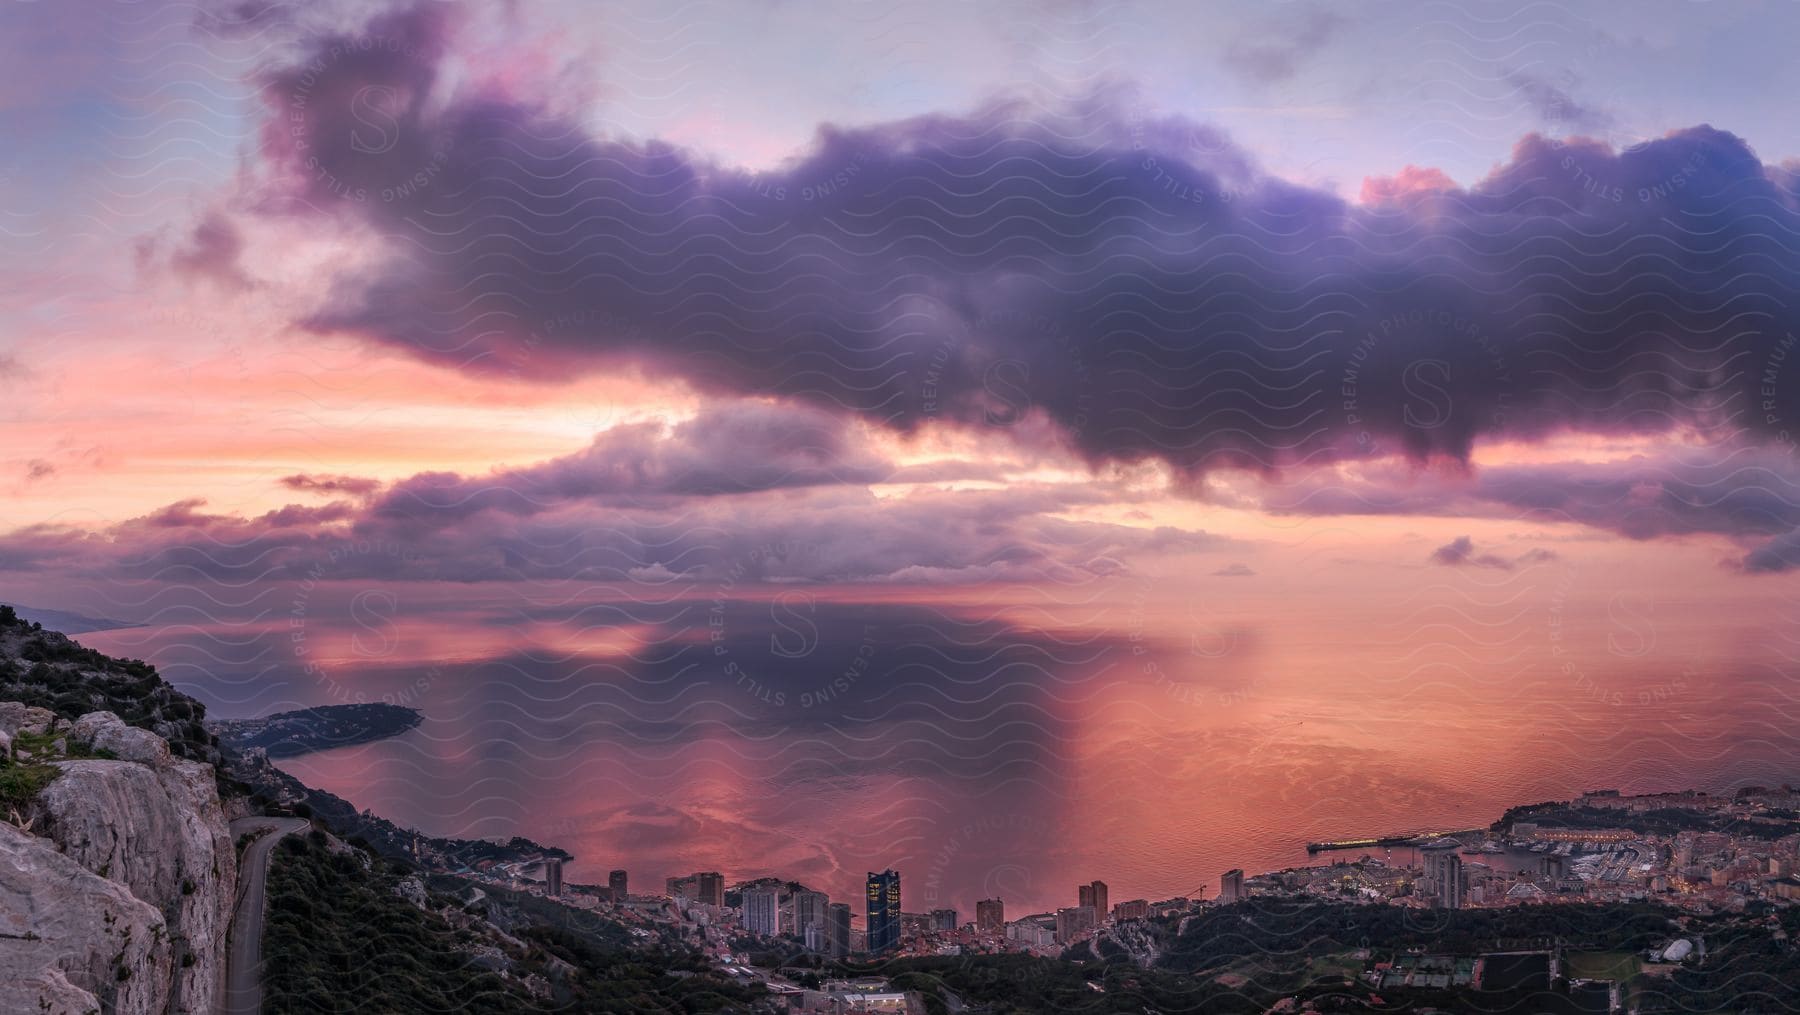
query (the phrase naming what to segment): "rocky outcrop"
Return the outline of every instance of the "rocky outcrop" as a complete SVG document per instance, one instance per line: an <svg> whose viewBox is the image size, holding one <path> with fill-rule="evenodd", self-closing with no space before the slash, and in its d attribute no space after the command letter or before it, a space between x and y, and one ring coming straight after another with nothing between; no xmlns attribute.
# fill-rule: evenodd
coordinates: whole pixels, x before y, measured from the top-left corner
<svg viewBox="0 0 1800 1015"><path fill-rule="evenodd" d="M163 739L105 712L85 715L58 732L77 753L102 756L49 761L59 772L38 796L30 827L40 838L24 837L115 888L156 916L137 935L154 937L158 947L140 956L123 979L87 980L90 967L107 959L86 936L69 939L54 962L76 988L94 993L104 1008L125 1012L123 993L153 997L145 1011L210 1012L219 1004L224 981L227 931L236 883L236 856L211 766L174 758ZM0 980L44 979L46 991L55 984L39 953L0 947ZM71 899L71 918L91 921L94 912ZM19 887L28 905L38 906L23 878ZM14 716L0 707L0 732ZM20 725L30 728L40 717L29 714Z"/></svg>
<svg viewBox="0 0 1800 1015"><path fill-rule="evenodd" d="M15 736L21 732L36 733L45 733L56 720L55 714L44 708L29 706L22 702L12 701L0 701L0 734L5 734L9 746Z"/></svg>
<svg viewBox="0 0 1800 1015"><path fill-rule="evenodd" d="M167 741L151 731L127 725L111 712L91 712L75 720L69 730L70 738L96 751L103 751L119 759L160 767L166 766L171 760L171 752Z"/></svg>
<svg viewBox="0 0 1800 1015"><path fill-rule="evenodd" d="M127 724L150 731L167 741L176 757L220 766L223 760L216 739L204 729L205 708L161 679L154 667L139 660L113 658L84 647L60 633L21 621L10 607L0 603L0 700L45 708L67 721L102 710L119 715Z"/></svg>
<svg viewBox="0 0 1800 1015"><path fill-rule="evenodd" d="M1123 921L1108 927L1102 934L1110 947L1097 949L1103 957L1114 957L1120 950L1137 965L1144 968L1153 968L1162 956L1163 946L1156 925L1143 921Z"/></svg>
<svg viewBox="0 0 1800 1015"><path fill-rule="evenodd" d="M428 895L423 881L416 876L401 879L395 886L395 893L402 898L421 910L429 910L429 904Z"/></svg>
<svg viewBox="0 0 1800 1015"><path fill-rule="evenodd" d="M133 895L124 885L96 874L57 850L53 844L0 822L0 1011L38 1012L42 1000L57 1010L116 1012L120 1015L154 1015L166 1011L170 997L170 946L161 912Z"/></svg>
<svg viewBox="0 0 1800 1015"><path fill-rule="evenodd" d="M28 1011L45 1015L94 1015L101 1011L98 999L91 993L74 985L60 969L52 967L40 973L20 981L0 985L0 1011Z"/></svg>

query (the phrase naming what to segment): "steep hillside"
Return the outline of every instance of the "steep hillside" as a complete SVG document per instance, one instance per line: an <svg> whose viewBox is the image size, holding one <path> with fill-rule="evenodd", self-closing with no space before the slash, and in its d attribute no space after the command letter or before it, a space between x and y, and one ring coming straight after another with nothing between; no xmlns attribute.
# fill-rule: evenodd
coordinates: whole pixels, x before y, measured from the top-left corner
<svg viewBox="0 0 1800 1015"><path fill-rule="evenodd" d="M262 748L226 752L227 774L233 785L248 789L252 805L274 813L300 813L313 818L338 836L367 842L378 855L397 860L412 857L415 844L443 858L448 864L471 866L483 860L514 861L550 856L571 859L572 855L559 847L543 845L517 835L505 842L426 836L365 810L358 810L352 803L325 790L312 788L274 765Z"/></svg>
<svg viewBox="0 0 1800 1015"><path fill-rule="evenodd" d="M400 865L316 832L286 840L278 847L270 883L265 1010L271 1013L454 1012L684 1013L767 1010L764 992L720 979L696 954L628 945L629 933L595 913L569 909L543 899L445 877L422 880Z"/></svg>
<svg viewBox="0 0 1800 1015"><path fill-rule="evenodd" d="M461 933L405 898L399 875L366 853L347 846L328 847L324 834L291 838L278 845L270 876L268 924L264 939L266 963L264 1007L270 1014L369 1011L509 1012L530 1007L535 1000L532 987L548 992L526 973L516 973L498 949L484 948L477 934Z"/></svg>
<svg viewBox="0 0 1800 1015"><path fill-rule="evenodd" d="M262 946L265 1010L272 1012L691 1012L768 1010L763 991L722 980L691 949L639 942L610 919L521 893L481 889L451 876L420 877L405 859L417 848L453 863L567 853L522 839L501 843L422 837L301 783L270 764L266 749L222 747L203 727L202 707L168 685L144 662L108 658L0 608L0 1013L155 1015L214 1012L222 999L239 861L219 785L246 790L230 806L300 813L313 819L310 833L281 841L269 879L267 927ZM220 776L228 766L243 782Z"/></svg>
<svg viewBox="0 0 1800 1015"><path fill-rule="evenodd" d="M213 1011L219 1002L225 974L227 932L236 880L236 856L211 766L174 757L168 742L148 730L129 726L109 712L89 712L71 723L48 709L0 701L0 776L6 821L0 828L0 1011L156 1013Z"/></svg>
<svg viewBox="0 0 1800 1015"><path fill-rule="evenodd" d="M110 711L127 724L152 731L168 742L170 751L177 758L219 766L222 759L217 739L204 727L205 707L166 683L148 663L133 659L119 660L79 645L65 635L20 618L12 606L0 604L0 701L16 701L39 707L71 721L91 712Z"/></svg>

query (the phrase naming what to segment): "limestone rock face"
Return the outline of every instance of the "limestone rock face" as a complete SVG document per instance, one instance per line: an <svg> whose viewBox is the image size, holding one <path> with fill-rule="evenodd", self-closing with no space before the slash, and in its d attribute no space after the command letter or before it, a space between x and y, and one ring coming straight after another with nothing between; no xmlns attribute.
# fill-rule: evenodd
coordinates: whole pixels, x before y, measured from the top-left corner
<svg viewBox="0 0 1800 1015"><path fill-rule="evenodd" d="M72 739L87 744L97 751L109 751L120 760L133 761L152 766L161 766L171 761L171 753L167 741L151 731L127 725L112 712L93 712L82 716L74 722L69 732Z"/></svg>
<svg viewBox="0 0 1800 1015"><path fill-rule="evenodd" d="M150 732L128 726L111 713L91 713L78 718L68 732L70 742L113 753L117 758L54 761L60 773L38 796L32 831L48 838L32 840L109 883L156 914L160 957L122 984L154 980L161 984L163 1000L154 1011L212 1012L221 1001L227 952L226 937L236 884L236 854L210 765L173 758L165 742ZM0 981L37 975L43 968L16 964L0 940ZM110 1011L107 995L80 979L67 963L60 963L76 987L94 992Z"/></svg>
<svg viewBox="0 0 1800 1015"><path fill-rule="evenodd" d="M0 821L0 1010L24 1012L40 1011L40 1000L50 1003L52 1011L107 1011L125 1015L161 1015L170 1001L172 953L161 913L136 897L122 884L99 876L56 850L53 844Z"/></svg>
<svg viewBox="0 0 1800 1015"><path fill-rule="evenodd" d="M414 876L402 879L396 884L395 889L396 894L421 910L428 910L428 897L423 881L419 878Z"/></svg>
<svg viewBox="0 0 1800 1015"><path fill-rule="evenodd" d="M33 1012L42 1015L92 1015L101 1011L99 1000L91 993L71 983L60 968L51 967L24 980L0 984L0 1010Z"/></svg>
<svg viewBox="0 0 1800 1015"><path fill-rule="evenodd" d="M36 733L45 732L56 718L55 714L44 708L29 706L17 701L0 702L0 732L7 734L9 740L22 731Z"/></svg>

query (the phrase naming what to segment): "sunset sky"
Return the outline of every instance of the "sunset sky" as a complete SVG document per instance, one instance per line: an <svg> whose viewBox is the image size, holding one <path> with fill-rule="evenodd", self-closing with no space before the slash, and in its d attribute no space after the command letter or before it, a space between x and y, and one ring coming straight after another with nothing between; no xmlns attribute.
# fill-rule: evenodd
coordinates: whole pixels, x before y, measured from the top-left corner
<svg viewBox="0 0 1800 1015"><path fill-rule="evenodd" d="M1352 518L1359 544L1419 533L1660 540L1712 571L1767 572L1792 564L1791 385L1778 377L1791 317L1792 128L1777 100L1796 84L1754 5L1637 5L1490 17L1431 4L1353 20L1307 4L1216 6L1177 19L1155 6L1063 4L1038 20L998 7L842 4L827 18L793 4L720 5L679 18L629 6L97 5L11 7L3 110L14 145L5 169L5 519L16 530L0 561L87 568L204 539L310 541L390 525L395 502L438 505L424 490L535 475L559 513L596 509L601 497L673 497L751 522L768 502L811 511L855 510L860 525L977 502L1009 517L997 539L1057 559L1056 542L1021 527L1078 522L1125 553L1154 537L1291 543L1319 517ZM996 547L961 541L907 564L977 574ZM807 577L883 578L899 569L846 559ZM530 516L496 503L509 535L549 521L547 499ZM789 463L742 454L742 440L783 445ZM321 488L296 476L355 477L353 488ZM674 473L725 472L666 491ZM634 484L591 473L631 466Z"/></svg>
<svg viewBox="0 0 1800 1015"><path fill-rule="evenodd" d="M0 273L0 598L145 624L90 643L151 659L223 715L394 692L387 668L507 662L558 702L590 658L655 686L630 700L769 703L763 682L798 696L819 686L784 669L822 645L824 682L869 644L896 687L913 665L948 676L938 732L961 744L991 736L1015 678L987 653L931 655L935 637L1019 654L1064 762L1160 741L1144 770L1195 793L1225 762L1168 748L1217 736L1235 765L1250 757L1222 716L1293 766L1302 749L1269 730L1379 754L1395 737L1372 713L1329 726L1344 696L1397 701L1552 699L1570 752L1592 714L1679 685L1696 708L1697 671L1776 680L1795 655L1793 570L1800 567L1800 363L1800 163L1791 5L1674 2L1585 4L1031 3L121 3L9 3L0 15ZM722 615L748 605L766 679L662 667L655 645L725 659ZM1529 736L1492 716L1411 747L1438 756ZM1096 659L1134 679L1117 700L1056 692ZM1767 774L1723 705L1706 730L1756 757L1712 770L1723 783ZM414 818L505 833L478 793ZM786 818L723 831L690 814L688 841L745 843ZM1032 821L1106 792L1060 775ZM1677 764L1661 726L1606 748ZM1556 765L1522 755L1503 789L1550 788ZM847 879L865 860L768 857ZM368 777L360 759L318 763L341 789ZM644 846L698 865L730 851ZM1193 697L1155 698L1163 679L1204 689ZM713 819L742 787L702 796ZM1331 810L1310 834L1364 819ZM978 782L987 748L957 756Z"/></svg>

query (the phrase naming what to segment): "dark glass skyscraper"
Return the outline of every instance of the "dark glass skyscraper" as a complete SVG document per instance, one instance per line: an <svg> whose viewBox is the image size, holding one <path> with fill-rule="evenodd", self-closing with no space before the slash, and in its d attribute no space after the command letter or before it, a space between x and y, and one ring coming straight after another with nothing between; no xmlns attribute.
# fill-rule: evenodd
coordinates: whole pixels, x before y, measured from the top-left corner
<svg viewBox="0 0 1800 1015"><path fill-rule="evenodd" d="M797 935L804 937L806 928L810 925L824 926L828 919L827 909L829 901L826 893L814 891L799 891L793 897L794 928Z"/></svg>
<svg viewBox="0 0 1800 1015"><path fill-rule="evenodd" d="M849 955L852 925L852 911L849 903L829 903L829 951L835 957L843 958Z"/></svg>
<svg viewBox="0 0 1800 1015"><path fill-rule="evenodd" d="M899 873L890 869L878 874L870 872L867 879L867 937L868 949L871 954L880 954L898 947L900 932L901 892Z"/></svg>

